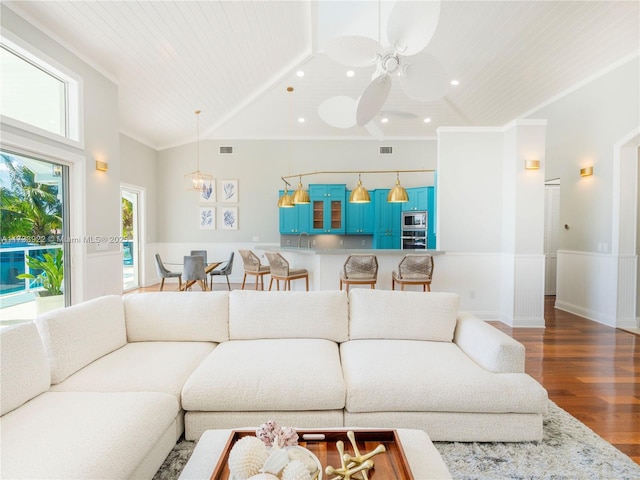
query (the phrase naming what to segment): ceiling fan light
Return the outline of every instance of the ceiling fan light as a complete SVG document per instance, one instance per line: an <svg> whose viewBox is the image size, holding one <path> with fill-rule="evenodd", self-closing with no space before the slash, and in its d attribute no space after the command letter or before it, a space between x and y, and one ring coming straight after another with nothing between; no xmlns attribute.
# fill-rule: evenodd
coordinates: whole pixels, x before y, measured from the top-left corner
<svg viewBox="0 0 640 480"><path fill-rule="evenodd" d="M392 203L405 203L409 201L408 192L400 185L399 176L397 176L396 183L394 187L389 191L387 198L387 202Z"/></svg>

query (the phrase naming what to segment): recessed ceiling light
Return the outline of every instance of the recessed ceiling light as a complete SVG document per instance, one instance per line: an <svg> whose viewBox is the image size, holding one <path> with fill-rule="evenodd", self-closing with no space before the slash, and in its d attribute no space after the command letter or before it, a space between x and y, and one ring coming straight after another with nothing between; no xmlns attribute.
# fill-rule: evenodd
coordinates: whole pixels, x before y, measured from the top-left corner
<svg viewBox="0 0 640 480"><path fill-rule="evenodd" d="M346 73L347 76L349 77L353 77L355 74L356 73L352 70L348 70Z"/></svg>
<svg viewBox="0 0 640 480"><path fill-rule="evenodd" d="M386 123L388 122L388 118L384 117L386 118L382 118L381 121L382 123Z"/></svg>
<svg viewBox="0 0 640 480"><path fill-rule="evenodd" d="M429 123L431 122L431 118L427 118L429 117L423 119L424 123Z"/></svg>
<svg viewBox="0 0 640 480"><path fill-rule="evenodd" d="M306 120L302 117L299 117L298 120L299 123L304 123L305 121Z"/></svg>
<svg viewBox="0 0 640 480"><path fill-rule="evenodd" d="M297 71L296 74L298 77L302 77L304 76L304 72L300 70L301 71Z"/></svg>
<svg viewBox="0 0 640 480"><path fill-rule="evenodd" d="M460 82L459 81L454 79L453 81L452 79L451 83L450 81L451 85L456 86L458 86Z"/></svg>

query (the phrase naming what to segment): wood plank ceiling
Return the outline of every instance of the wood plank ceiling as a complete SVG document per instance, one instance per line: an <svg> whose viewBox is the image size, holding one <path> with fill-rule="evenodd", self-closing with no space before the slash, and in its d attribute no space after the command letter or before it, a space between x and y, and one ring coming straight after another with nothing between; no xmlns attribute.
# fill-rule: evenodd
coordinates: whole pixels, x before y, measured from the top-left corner
<svg viewBox="0 0 640 480"><path fill-rule="evenodd" d="M345 75L347 68L332 61L322 51L324 41L339 34L356 33L374 37L392 4L385 2L308 1L121 1L6 1L2 2L118 84L121 132L159 149L195 140L195 109L201 109L201 138L369 138L365 128L338 129L325 124L317 114L318 104L335 95L359 96L369 82L374 68L355 68L352 79ZM436 127L456 125L501 126L615 63L637 56L640 44L639 1L443 1L438 28L427 50L443 63L451 79L458 79L461 85L450 88L443 99L425 104L408 99L396 80L383 110L390 112L388 124L374 120L386 138L413 138L434 137ZM286 94L287 85L295 86L294 94ZM303 69L303 78L295 74Z"/></svg>

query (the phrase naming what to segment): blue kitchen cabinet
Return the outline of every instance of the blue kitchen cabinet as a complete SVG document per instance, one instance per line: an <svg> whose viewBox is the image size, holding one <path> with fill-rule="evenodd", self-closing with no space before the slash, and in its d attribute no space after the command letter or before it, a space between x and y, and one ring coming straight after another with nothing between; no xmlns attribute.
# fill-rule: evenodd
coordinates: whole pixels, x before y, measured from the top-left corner
<svg viewBox="0 0 640 480"><path fill-rule="evenodd" d="M292 208L279 208L279 224L280 234L299 234L304 232L309 233L310 229L311 209L309 204L300 204L295 206ZM281 190L279 193L279 198L285 192Z"/></svg>
<svg viewBox="0 0 640 480"><path fill-rule="evenodd" d="M373 248L380 249L401 249L401 219L402 203L391 203L387 202L388 189L376 189L374 192L375 214L374 223L374 229Z"/></svg>
<svg viewBox="0 0 640 480"><path fill-rule="evenodd" d="M424 211L428 209L428 187L416 187L412 188L407 188L406 190L409 197L409 201L402 204L402 211Z"/></svg>
<svg viewBox="0 0 640 480"><path fill-rule="evenodd" d="M346 229L345 224L345 209L346 185L342 184L310 184L309 188L311 215L310 233L315 234L344 234Z"/></svg>
<svg viewBox="0 0 640 480"><path fill-rule="evenodd" d="M352 203L348 202L351 193L348 189L346 192L346 234L373 234L374 230L374 215L375 211L374 202L364 203Z"/></svg>
<svg viewBox="0 0 640 480"><path fill-rule="evenodd" d="M427 249L436 249L436 241L435 230L437 210L436 206L435 195L435 187L426 187L427 191Z"/></svg>

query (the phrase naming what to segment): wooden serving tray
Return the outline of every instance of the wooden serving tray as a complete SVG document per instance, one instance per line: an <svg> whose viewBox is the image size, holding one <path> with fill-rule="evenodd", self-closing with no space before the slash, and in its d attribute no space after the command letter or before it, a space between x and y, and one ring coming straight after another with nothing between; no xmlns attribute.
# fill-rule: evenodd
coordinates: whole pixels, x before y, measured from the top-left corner
<svg viewBox="0 0 640 480"><path fill-rule="evenodd" d="M375 463L375 468L369 471L369 480L414 480L396 430L392 429L378 430L364 430L352 429L361 454L369 452L376 448L380 443L386 447L386 452L379 454L372 458ZM296 431L299 436L298 444L306 448L317 456L324 470L328 464L338 469L341 465L339 456L336 446L336 441L343 440L345 447L345 453L354 454L351 444L346 435L347 429L326 431L301 429ZM233 430L230 435L222 453L209 480L229 480L228 458L231 450L236 441L245 436L255 436L255 430ZM323 480L327 480L334 477L326 475L323 471Z"/></svg>

